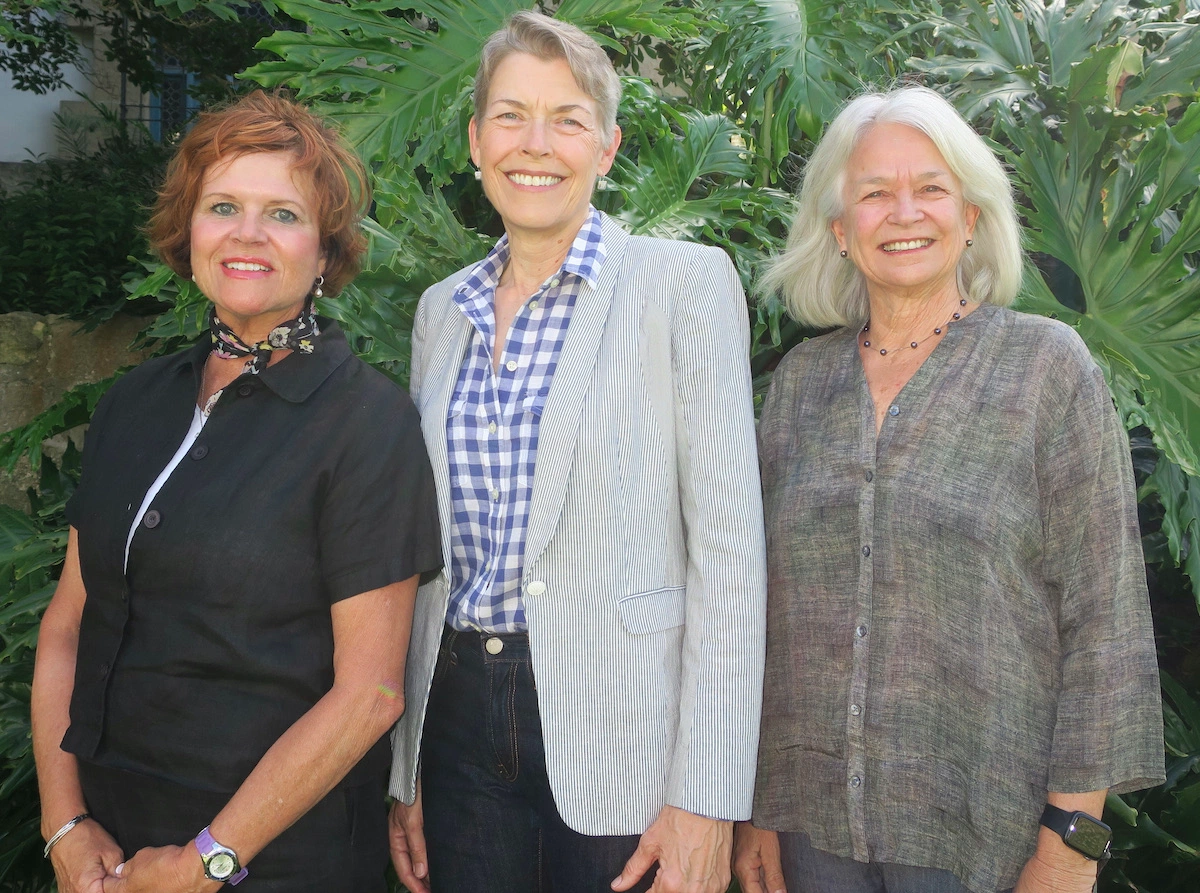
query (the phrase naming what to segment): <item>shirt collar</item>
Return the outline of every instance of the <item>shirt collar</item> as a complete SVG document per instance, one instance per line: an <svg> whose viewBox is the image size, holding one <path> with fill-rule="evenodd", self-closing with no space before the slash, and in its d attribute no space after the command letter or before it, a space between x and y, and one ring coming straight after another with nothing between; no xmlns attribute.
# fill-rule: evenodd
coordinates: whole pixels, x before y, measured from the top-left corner
<svg viewBox="0 0 1200 893"><path fill-rule="evenodd" d="M334 371L352 355L344 333L333 319L317 317L321 333L313 354L293 354L270 366L254 378L260 381L282 399L292 403L301 403L308 399ZM206 361L213 348L206 330L199 342L182 354L180 368L191 368L198 392Z"/></svg>
<svg viewBox="0 0 1200 893"><path fill-rule="evenodd" d="M573 274L585 280L592 286L596 284L606 253L602 232L605 215L594 207L589 206L589 212L575 238L561 267L556 275L567 273ZM510 257L509 239L505 233L483 260L473 267L455 291L454 298L458 303L471 302L492 294Z"/></svg>

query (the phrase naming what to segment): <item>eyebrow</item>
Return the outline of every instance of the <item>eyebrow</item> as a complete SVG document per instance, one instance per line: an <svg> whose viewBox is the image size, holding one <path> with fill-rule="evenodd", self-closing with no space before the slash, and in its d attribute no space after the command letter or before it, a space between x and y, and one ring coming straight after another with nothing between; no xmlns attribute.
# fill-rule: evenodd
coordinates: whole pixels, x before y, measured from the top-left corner
<svg viewBox="0 0 1200 893"><path fill-rule="evenodd" d="M197 201L219 199L238 200L237 195L216 191L218 192L203 192ZM267 204L288 204L301 206L301 201L292 198L277 197L265 200Z"/></svg>
<svg viewBox="0 0 1200 893"><path fill-rule="evenodd" d="M935 179L939 177L949 176L949 172L939 169L918 173L914 179L919 180ZM877 176L863 178L853 181L857 184L867 185L868 184L884 184L891 181L894 178Z"/></svg>
<svg viewBox="0 0 1200 893"><path fill-rule="evenodd" d="M571 103L559 106L551 110L552 113L577 112L591 112L585 105ZM497 104L501 104L524 110L529 108L528 104L514 99L498 98L489 102L489 105Z"/></svg>

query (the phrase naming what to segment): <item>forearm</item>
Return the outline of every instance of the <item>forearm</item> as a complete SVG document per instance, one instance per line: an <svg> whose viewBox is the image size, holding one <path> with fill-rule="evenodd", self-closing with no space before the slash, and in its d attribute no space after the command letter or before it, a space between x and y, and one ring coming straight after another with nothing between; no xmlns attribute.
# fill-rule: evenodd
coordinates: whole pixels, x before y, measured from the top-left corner
<svg viewBox="0 0 1200 893"><path fill-rule="evenodd" d="M86 598L79 573L76 552L76 535L73 529L70 534L68 558L59 584L40 625L31 701L32 737L42 814L42 835L47 839L67 821L87 810L80 784L76 758L61 749L61 743L69 725L69 710L73 691L82 604Z"/></svg>
<svg viewBox="0 0 1200 893"><path fill-rule="evenodd" d="M324 797L352 769L374 743L395 723L403 709L402 693L385 685L366 690L337 685L274 743L228 803L209 825L214 838L237 852L242 863L247 864L255 855Z"/></svg>
<svg viewBox="0 0 1200 893"><path fill-rule="evenodd" d="M72 692L75 663L75 638L44 626L39 638L31 705L32 738L42 812L42 836L47 839L69 819L87 810L79 780L76 758L61 749L60 745L69 723L69 706Z"/></svg>

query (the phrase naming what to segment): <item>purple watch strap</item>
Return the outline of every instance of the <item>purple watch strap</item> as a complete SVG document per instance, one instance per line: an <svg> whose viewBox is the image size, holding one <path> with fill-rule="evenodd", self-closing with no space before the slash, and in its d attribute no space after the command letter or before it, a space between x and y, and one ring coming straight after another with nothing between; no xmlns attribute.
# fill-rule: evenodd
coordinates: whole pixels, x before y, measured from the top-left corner
<svg viewBox="0 0 1200 893"><path fill-rule="evenodd" d="M235 886L248 876L248 870L240 865L240 861L233 850L218 843L211 834L207 825L196 837L193 841L203 861L215 851L223 851L233 854L235 861L239 866L239 871L223 882Z"/></svg>

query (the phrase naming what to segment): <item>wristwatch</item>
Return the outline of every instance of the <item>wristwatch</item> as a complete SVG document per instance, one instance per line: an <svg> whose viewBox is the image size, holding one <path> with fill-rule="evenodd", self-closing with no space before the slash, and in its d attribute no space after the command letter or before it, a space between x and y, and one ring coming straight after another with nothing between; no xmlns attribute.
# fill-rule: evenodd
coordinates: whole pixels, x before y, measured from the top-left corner
<svg viewBox="0 0 1200 893"><path fill-rule="evenodd" d="M1087 858L1101 863L1106 862L1110 855L1112 831L1110 827L1101 821L1081 811L1070 812L1047 803L1040 818L1040 824L1060 835L1064 843Z"/></svg>
<svg viewBox="0 0 1200 893"><path fill-rule="evenodd" d="M235 851L216 842L206 826L193 841L203 863L205 876L212 880L237 885L248 875L248 871L241 866Z"/></svg>

